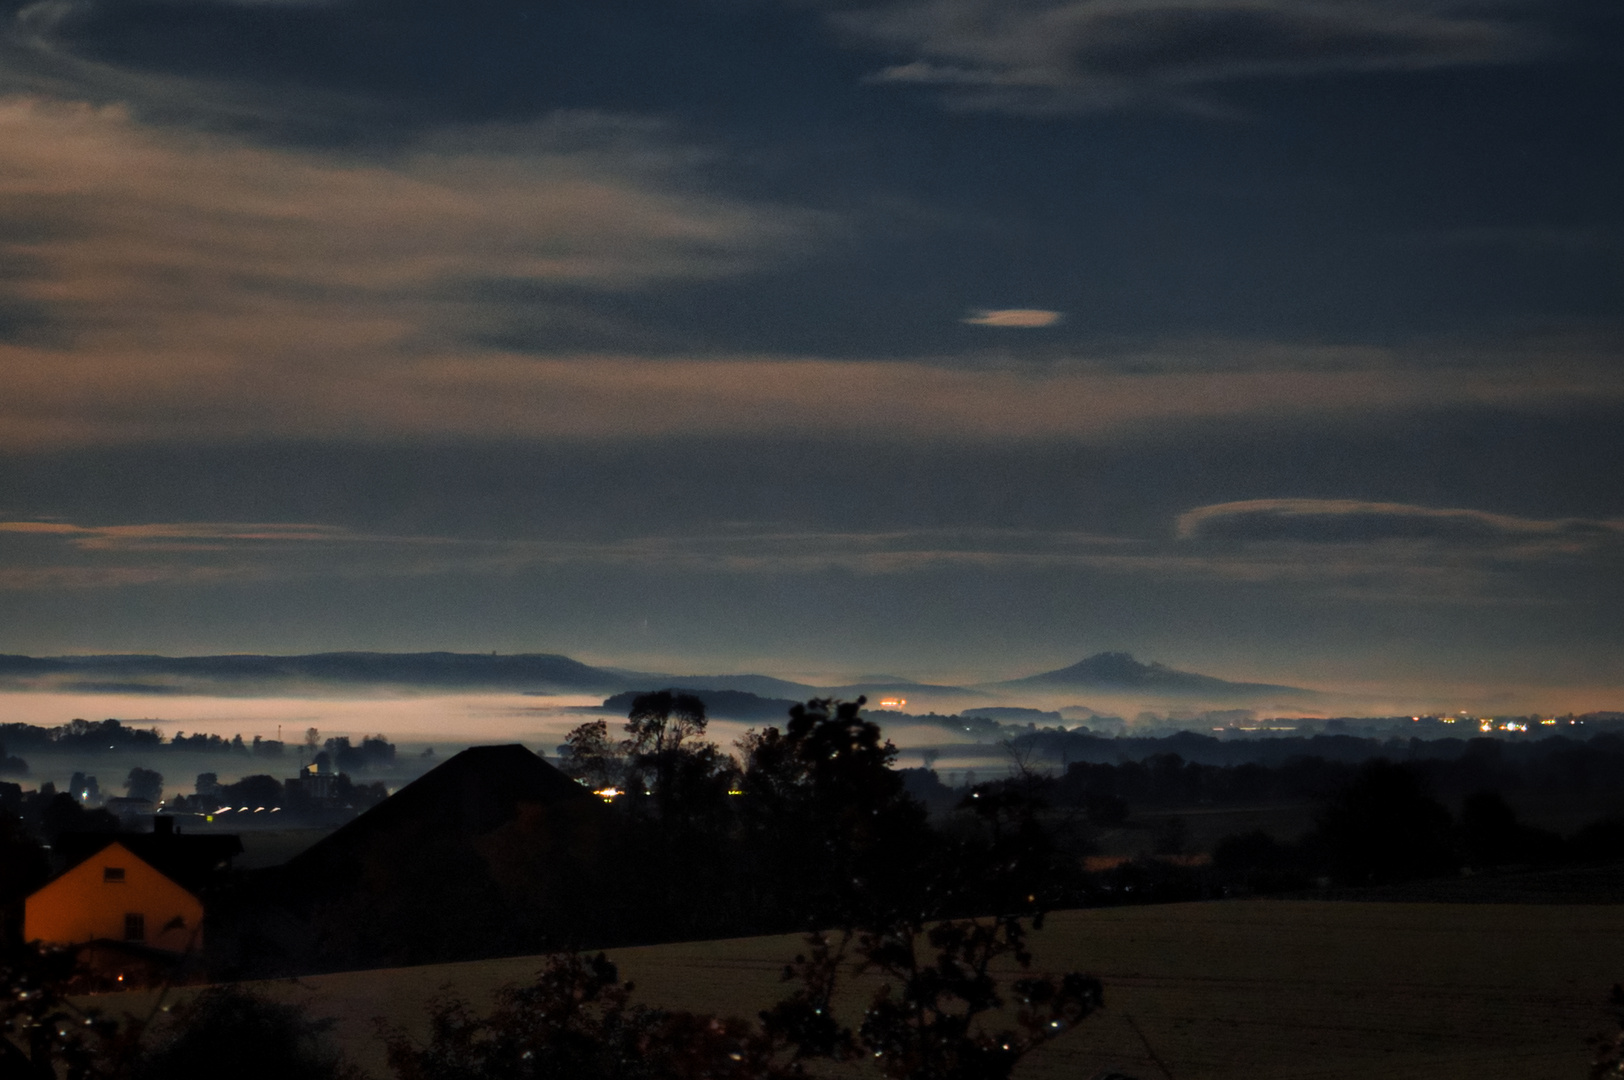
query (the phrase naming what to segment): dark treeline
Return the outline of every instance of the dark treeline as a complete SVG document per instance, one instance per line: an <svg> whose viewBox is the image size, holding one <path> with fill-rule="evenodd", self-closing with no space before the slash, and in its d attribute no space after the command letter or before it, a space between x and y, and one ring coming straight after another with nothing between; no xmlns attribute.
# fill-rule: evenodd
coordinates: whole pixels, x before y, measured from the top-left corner
<svg viewBox="0 0 1624 1080"><path fill-rule="evenodd" d="M46 751L64 753L69 752L93 754L112 749L155 749L165 744L163 737L157 729L143 729L127 726L115 718L97 722L75 719L66 724L49 727L14 722L0 725L0 739L15 750L25 753Z"/></svg>
<svg viewBox="0 0 1624 1080"><path fill-rule="evenodd" d="M1582 739L1565 736L1501 738L1374 738L1343 734L1222 739L1190 730L1164 736L1103 736L1084 730L1035 729L1021 732L1010 741L1018 750L1046 762L1067 765L1078 762L1112 764L1172 754L1194 764L1231 766L1249 764L1279 766L1295 759L1314 757L1330 762L1358 763L1378 757L1407 761L1452 760L1483 753L1486 745L1500 746L1507 762L1520 762L1562 754L1575 747L1624 749L1624 736L1609 732Z"/></svg>
<svg viewBox="0 0 1624 1080"><path fill-rule="evenodd" d="M291 756L289 743L257 736L246 742L240 733L228 739L218 734L178 732L169 740L156 728L136 728L114 718L96 722L77 718L53 728L14 722L0 725L0 773L27 774L27 763L22 757L7 757L5 746L24 753L93 756L110 751L147 751L277 758ZM356 745L347 737L333 737L320 742L317 730L309 729L304 743L293 745L311 762L327 754L325 764L339 771L356 772L392 764L396 759L396 746L381 735L366 736Z"/></svg>
<svg viewBox="0 0 1624 1080"><path fill-rule="evenodd" d="M1624 739L1607 734L1582 743L1558 738L1519 746L1487 739L1471 740L1458 757L1394 761L1380 756L1357 764L1303 755L1277 765L1203 765L1169 753L1117 764L1072 763L1060 777L1030 777L1028 783L1054 806L1078 810L1093 826L1121 826L1139 810L1160 811L1225 806L1303 805L1311 826L1305 835L1284 839L1263 831L1225 837L1214 844L1209 865L1131 865L1086 883L1084 902L1199 898L1258 891L1301 890L1328 884L1373 885L1476 872L1624 862L1624 817L1617 813L1615 796L1624 782ZM1563 798L1602 812L1566 835L1522 822L1506 795ZM1185 853L1176 838L1168 853Z"/></svg>
<svg viewBox="0 0 1624 1080"><path fill-rule="evenodd" d="M329 775L320 796L313 796L299 777L284 782L269 774L253 774L229 784L220 784L214 773L198 774L195 795L180 795L170 800L170 808L175 812L210 813L222 807L273 808L292 810L296 813L310 811L329 805L339 805L354 811L363 811L387 798L388 787L381 782L367 784L357 783L345 772Z"/></svg>
<svg viewBox="0 0 1624 1080"><path fill-rule="evenodd" d="M1239 743L1180 736L1157 740L1099 740L1115 746L1146 743L1159 749L1142 758L1110 762L1073 759L1055 787L1055 797L1068 802L1116 799L1135 805L1162 807L1314 800L1351 783L1362 763L1379 758L1408 764L1438 797L1455 800L1480 790L1543 793L1574 801L1624 790L1624 735L1605 734L1583 741L1558 736L1524 743L1493 739L1380 741L1338 736ZM1172 748L1212 751L1203 742L1216 744L1238 761L1217 763L1192 759ZM1280 755L1273 742L1294 742L1297 753ZM1015 740L1017 746L1036 744L1044 733ZM1244 754L1263 749L1264 762Z"/></svg>
<svg viewBox="0 0 1624 1080"><path fill-rule="evenodd" d="M14 756L9 754L4 743L0 741L0 776L26 776L29 772L27 761L19 756Z"/></svg>

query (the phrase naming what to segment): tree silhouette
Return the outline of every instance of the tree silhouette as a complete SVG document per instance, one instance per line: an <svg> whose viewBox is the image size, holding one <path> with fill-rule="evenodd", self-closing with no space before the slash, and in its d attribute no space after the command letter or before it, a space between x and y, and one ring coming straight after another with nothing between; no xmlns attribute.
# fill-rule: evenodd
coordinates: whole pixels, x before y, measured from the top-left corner
<svg viewBox="0 0 1624 1080"><path fill-rule="evenodd" d="M124 785L130 798L146 800L155 804L159 802L162 796L164 779L159 772L139 766L131 767Z"/></svg>
<svg viewBox="0 0 1624 1080"><path fill-rule="evenodd" d="M464 1000L443 998L431 1010L429 1042L420 1045L399 1028L384 1028L389 1061L400 1080L552 1080L767 1080L794 1075L773 1063L771 1042L748 1022L632 1004L632 984L619 982L617 968L601 953L593 957L567 954L553 958L530 985L505 987L498 992L496 1008L487 1016L476 1016Z"/></svg>
<svg viewBox="0 0 1624 1080"><path fill-rule="evenodd" d="M785 730L773 727L748 735L739 745L745 756L741 803L747 859L763 890L775 896L775 904L804 927L859 919L895 905L912 906L929 876L926 867L938 844L922 805L907 795L901 775L892 767L897 751L877 725L861 716L861 699L844 703L819 699L792 708Z"/></svg>
<svg viewBox="0 0 1624 1080"><path fill-rule="evenodd" d="M300 1006L276 1002L241 988L228 985L213 987L174 1007L162 1031L149 1035L125 1073L129 1080L211 1080L224 1074L242 1080L366 1080L364 1075L325 1042L333 1021L311 1019Z"/></svg>
<svg viewBox="0 0 1624 1080"><path fill-rule="evenodd" d="M1381 758L1365 763L1348 786L1335 794L1318 816L1316 838L1323 847L1334 877L1348 884L1363 884L1420 878L1451 868L1454 858L1451 843L1451 818L1447 809L1429 795L1417 771Z"/></svg>
<svg viewBox="0 0 1624 1080"><path fill-rule="evenodd" d="M567 733L564 744L558 747L561 758L561 770L574 779L582 780L595 791L618 785L623 780L626 764L625 753L620 745L610 740L606 721L600 720L578 726Z"/></svg>
<svg viewBox="0 0 1624 1080"><path fill-rule="evenodd" d="M662 810L668 809L672 796L672 778L677 769L685 740L696 739L705 733L707 722L704 703L699 697L672 689L638 695L632 702L625 727L628 734L625 746L632 774L646 783L651 781Z"/></svg>

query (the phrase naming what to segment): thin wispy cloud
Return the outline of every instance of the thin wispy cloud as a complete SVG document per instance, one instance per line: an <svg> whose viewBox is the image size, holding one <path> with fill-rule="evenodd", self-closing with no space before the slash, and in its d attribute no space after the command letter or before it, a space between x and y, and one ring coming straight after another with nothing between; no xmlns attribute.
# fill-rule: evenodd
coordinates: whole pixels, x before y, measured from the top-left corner
<svg viewBox="0 0 1624 1080"><path fill-rule="evenodd" d="M81 551L179 551L228 550L235 546L354 542L373 542L390 538L359 536L341 527L305 524L259 523L196 523L83 526L53 521L0 521L0 533L26 537L55 537Z"/></svg>
<svg viewBox="0 0 1624 1080"><path fill-rule="evenodd" d="M1593 572L1606 565L1624 573L1624 519L1532 518L1467 509L1357 500L1261 499L1198 507L1179 516L1175 529L1180 546L1200 549L1214 567L1249 565L1277 570L1259 579L1286 583L1333 598L1363 600L1426 600L1478 606L1571 604L1577 597L1567 588L1553 585L1565 571Z"/></svg>
<svg viewBox="0 0 1624 1080"><path fill-rule="evenodd" d="M1509 366L1515 351L1487 364L1457 370L1404 362L1404 353L1379 350L1366 363L1321 366L1305 361L1314 350L1262 345L1249 360L1243 348L1228 370L1208 370L1173 351L1029 365L962 358L846 361L780 356L683 357L602 354L530 355L466 348L457 352L404 347L399 326L354 324L320 302L281 313L286 334L231 343L97 342L68 351L38 346L0 346L0 444L21 447L103 444L155 439L219 442L277 438L397 439L478 437L612 441L663 435L857 431L926 437L1094 440L1144 428L1225 419L1333 418L1459 406L1552 409L1624 399L1624 371L1585 351L1558 346L1556 359ZM1302 362L1282 369L1271 357L1289 351ZM1523 357L1547 357L1547 348L1532 344Z"/></svg>
<svg viewBox="0 0 1624 1080"><path fill-rule="evenodd" d="M1316 543L1346 543L1410 540L1472 541L1546 539L1577 541L1624 541L1624 519L1538 519L1459 508L1442 508L1372 501L1281 498L1232 502L1196 508L1179 516L1176 526L1180 539L1282 540Z"/></svg>
<svg viewBox="0 0 1624 1080"><path fill-rule="evenodd" d="M1061 312L1041 309L976 309L960 321L967 324L987 327L1023 329L1051 327L1063 321L1064 317Z"/></svg>
<svg viewBox="0 0 1624 1080"><path fill-rule="evenodd" d="M1148 102L1193 106L1203 102L1213 87L1240 79L1289 78L1344 72L1429 69L1512 62L1538 54L1543 43L1536 32L1470 4L1420 4L1391 0L1202 0L1193 4L1166 0L899 0L835 11L830 18L859 43L908 57L875 72L874 82L939 86L959 105L991 109L1058 111L1109 109Z"/></svg>
<svg viewBox="0 0 1624 1080"><path fill-rule="evenodd" d="M1189 550L1190 541L1226 533L1224 522L1269 515L1388 517L1448 523L1472 512L1313 500L1266 500L1198 508L1178 517L1176 542L1066 530L979 528L822 531L745 527L680 535L634 535L585 541L564 539L474 540L447 537L371 535L333 526L240 524L76 526L64 523L0 522L0 546L8 535L69 545L78 556L71 564L45 556L26 561L0 547L0 590L113 589L160 584L211 585L362 576L379 579L478 574L513 575L549 569L715 576L788 577L834 573L878 577L926 575L1086 574L1228 586L1286 586L1325 598L1405 600L1467 604L1541 604L1555 601L1520 581L1517 567L1595 551L1598 534L1617 548L1624 539L1624 523L1536 522L1478 514L1486 528L1510 535L1548 540L1588 533L1584 549L1561 543L1531 543L1491 550L1447 525L1437 527L1424 548L1324 534L1304 539L1301 530L1250 526L1246 535L1275 541L1258 547ZM1389 532L1413 540L1412 531L1396 525ZM1303 556L1305 542L1321 547L1311 559Z"/></svg>

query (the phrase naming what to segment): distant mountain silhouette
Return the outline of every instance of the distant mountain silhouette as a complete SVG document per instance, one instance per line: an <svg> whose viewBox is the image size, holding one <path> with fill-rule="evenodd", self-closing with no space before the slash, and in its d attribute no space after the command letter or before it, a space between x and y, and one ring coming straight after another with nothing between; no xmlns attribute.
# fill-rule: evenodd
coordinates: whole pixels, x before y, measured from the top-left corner
<svg viewBox="0 0 1624 1080"><path fill-rule="evenodd" d="M681 689L696 692L740 692L768 698L786 698L802 701L817 697L851 700L859 696L875 697L894 694L925 693L937 695L964 695L972 692L959 687L927 684L886 676L866 677L854 683L835 686L819 686L759 675L698 675L676 676L609 669L619 675L637 681L641 689Z"/></svg>
<svg viewBox="0 0 1624 1080"><path fill-rule="evenodd" d="M1078 688L1151 694L1234 698L1263 694L1313 695L1313 691L1282 685L1233 682L1211 676L1177 670L1158 663L1142 663L1126 652L1101 652L1065 668L995 684L999 688L1020 689L1071 689Z"/></svg>
<svg viewBox="0 0 1624 1080"><path fill-rule="evenodd" d="M623 681L627 689L653 690L660 689L678 689L697 692L703 691L744 693L762 697L786 697L801 700L817 695L817 688L809 685L768 676L749 674L727 675L677 675L631 671L618 669L604 669Z"/></svg>
<svg viewBox="0 0 1624 1080"><path fill-rule="evenodd" d="M133 694L298 692L304 686L387 686L452 690L500 690L544 694L567 693L612 694L625 691L663 689L745 693L761 697L804 701L816 697L850 698L912 692L963 694L963 689L887 679L844 686L822 687L761 675L676 675L588 665L559 654L333 652L290 656L243 654L184 657L149 655L108 655L49 657L0 655L0 681L94 692Z"/></svg>
<svg viewBox="0 0 1624 1080"><path fill-rule="evenodd" d="M725 719L739 721L783 722L787 716L789 709L804 699L785 699L764 697L742 691L705 688L693 688L686 691L695 695L704 703L707 716L712 719ZM647 691L626 691L609 697L603 702L602 710L620 717L625 717L636 698Z"/></svg>
<svg viewBox="0 0 1624 1080"><path fill-rule="evenodd" d="M162 680L201 681L216 684L254 684L307 681L445 688L551 689L590 692L619 690L628 684L624 676L555 654L499 654L339 652L291 656L245 654L186 657L146 655L115 655L38 658L0 655L0 677L70 676L83 680L115 680L125 684L118 692L131 692L134 679L149 679L146 693L164 687Z"/></svg>
<svg viewBox="0 0 1624 1080"><path fill-rule="evenodd" d="M986 690L1095 689L1232 699L1261 694L1309 695L1313 692L1286 686L1234 682L1138 661L1126 653L1099 653L1067 668L1000 683L977 690L877 676L847 685L822 687L761 675L677 675L592 666L558 654L336 652L290 656L246 654L185 657L126 655L47 657L0 655L0 682L121 693L288 693L323 686L387 686L465 691L489 690L547 694L570 693L604 694L672 688L697 692L740 693L771 699L802 701L820 696L848 700L865 695L873 701L886 696L983 696Z"/></svg>

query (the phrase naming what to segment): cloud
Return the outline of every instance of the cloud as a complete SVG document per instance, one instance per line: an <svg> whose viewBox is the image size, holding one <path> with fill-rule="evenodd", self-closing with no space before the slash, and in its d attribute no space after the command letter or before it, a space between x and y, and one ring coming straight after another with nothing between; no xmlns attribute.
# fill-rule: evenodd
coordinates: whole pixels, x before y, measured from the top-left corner
<svg viewBox="0 0 1624 1080"><path fill-rule="evenodd" d="M513 318L568 333L586 318L565 299L537 302L538 289L632 292L665 282L716 279L787 258L831 219L795 209L729 198L706 181L704 152L675 142L656 124L593 114L558 114L536 123L442 132L387 156L265 148L225 136L147 127L120 108L14 96L0 99L0 253L13 271L0 277L0 310L24 314L0 339L0 442L73 442L116 431L127 437L229 428L267 407L270 415L310 411L312 394L360 403L380 378L417 369L426 355L467 357L475 341ZM200 419L221 407L220 421Z"/></svg>
<svg viewBox="0 0 1624 1080"><path fill-rule="evenodd" d="M519 316L565 335L587 318L567 298L584 290L633 295L675 281L722 278L782 262L842 225L818 214L726 196L702 181L718 164L651 123L589 114L562 114L534 124L449 131L387 156L262 148L222 135L150 128L120 109L15 97L0 100L0 252L16 270L0 278L0 309L31 315L0 333L0 447L12 450L154 441L479 439L642 439L664 435L854 431L886 436L1095 439L1154 426L1213 420L1320 418L1462 405L1538 409L1624 400L1614 341L1568 340L1482 347L1354 348L1281 342L1174 342L1110 356L1059 356L1032 363L977 354L870 361L782 355L644 355L630 351L513 351L490 346L492 328ZM1035 324L1053 312L988 311L983 325Z"/></svg>
<svg viewBox="0 0 1624 1080"><path fill-rule="evenodd" d="M0 546L10 537L36 541L32 560L15 544L0 547L0 585L13 588L112 587L161 581L247 580L319 575L416 576L445 573L507 574L533 567L579 565L702 572L803 573L836 569L862 573L903 573L950 566L996 567L1073 565L1094 555L1123 548L1124 540L1076 532L1042 532L989 528L827 532L738 527L718 532L601 538L589 542L564 539L489 540L368 534L329 524L167 523L82 526L58 522L0 521ZM53 562L48 546L67 547L78 556L73 563Z"/></svg>
<svg viewBox="0 0 1624 1080"><path fill-rule="evenodd" d="M678 146L662 147L658 128L594 114L561 114L533 125L485 128L432 138L386 160L262 148L221 137L144 128L121 109L16 97L0 101L0 146L4 152L0 199L14 218L26 213L45 236L10 240L7 246L37 260L52 280L24 290L23 299L113 305L187 301L191 307L241 307L220 294L274 298L283 290L322 290L339 300L422 299L450 280L527 279L586 286L623 287L672 278L711 277L733 273L804 238L810 219L787 208L750 205L705 191L684 169L694 156ZM137 294L141 277L153 283Z"/></svg>
<svg viewBox="0 0 1624 1080"><path fill-rule="evenodd" d="M83 526L51 521L0 521L0 534L60 538L81 551L121 551L125 550L174 551L227 550L234 545L358 542L375 538L359 537L340 527L306 524L264 523L198 523Z"/></svg>
<svg viewBox="0 0 1624 1080"><path fill-rule="evenodd" d="M896 0L835 11L829 17L859 43L908 57L875 73L874 81L943 86L955 102L968 107L1042 111L1108 109L1145 101L1199 105L1210 87L1248 77L1293 78L1337 72L1422 69L1502 63L1524 59L1541 50L1540 36L1526 26L1478 14L1479 8L1462 3L1425 5L1392 0Z"/></svg>
<svg viewBox="0 0 1624 1080"><path fill-rule="evenodd" d="M123 109L14 97L0 102L0 250L31 268L0 283L3 299L41 311L64 336L88 344L115 338L125 350L146 346L220 356L273 343L309 354L371 343L458 339L502 305L493 283L514 282L589 289L633 289L663 281L713 278L740 272L806 242L814 218L790 208L750 204L715 193L695 173L699 155L668 140L656 126L589 114L560 114L534 124L443 133L386 158L271 149L217 136L142 126Z"/></svg>
<svg viewBox="0 0 1624 1080"><path fill-rule="evenodd" d="M96 589L167 584L204 585L328 576L395 576L438 572L476 563L486 549L478 543L432 537L361 533L343 526L307 523L217 522L139 523L83 525L60 521L0 520L0 589L19 590ZM435 551L459 549L464 553L449 561Z"/></svg>
<svg viewBox="0 0 1624 1080"><path fill-rule="evenodd" d="M1465 543L1488 541L1551 541L1563 547L1624 539L1624 519L1600 520L1574 518L1536 519L1457 508L1437 508L1395 503L1309 499L1265 499L1211 505L1187 511L1176 520L1176 535L1183 540L1286 541L1313 544L1338 544L1420 540Z"/></svg>
<svg viewBox="0 0 1624 1080"><path fill-rule="evenodd" d="M0 344L0 446L20 448L154 441L208 442L300 438L359 440L506 438L608 441L700 434L776 437L789 433L859 432L869 437L1097 440L1148 429L1215 420L1289 422L1465 406L1537 411L1624 401L1624 371L1575 345L1513 352L1475 366L1429 366L1394 350L1338 352L1319 364L1315 347L1263 346L1229 355L1226 368L1206 369L1176 348L1099 361L1080 359L1028 364L990 357L874 361L750 355L708 357L591 353L527 355L487 350L414 347L393 333L316 301L287 309L259 337L165 342L128 327L129 344L107 339L71 349Z"/></svg>
<svg viewBox="0 0 1624 1080"><path fill-rule="evenodd" d="M977 309L961 321L970 325L1006 328L1038 328L1055 326L1065 318L1061 312L1038 309Z"/></svg>
<svg viewBox="0 0 1624 1080"><path fill-rule="evenodd" d="M1521 581L1517 567L1556 555L1594 556L1594 537L1575 545L1488 551L1454 541L1425 548L1373 548L1368 544L1314 542L1194 549L1185 543L1066 530L951 528L856 531L787 530L745 525L682 534L605 536L588 541L558 538L491 540L364 534L340 527L305 524L138 524L99 526L0 522L0 590L112 589L167 584L198 586L329 578L396 579L444 575L505 577L545 569L696 575L796 576L835 573L882 577L927 574L1093 574L1166 583L1204 583L1222 586L1287 586L1299 594L1364 601L1394 599L1474 605L1552 603L1547 595ZM1573 530L1572 525L1484 515L1510 534L1548 537ZM1206 537L1205 524L1225 517L1225 507L1203 507L1180 518L1180 538ZM7 534L47 538L72 549L72 559L3 545ZM1613 538L1624 535L1624 523L1599 523ZM1423 508L1404 507L1411 517L1429 518Z"/></svg>

